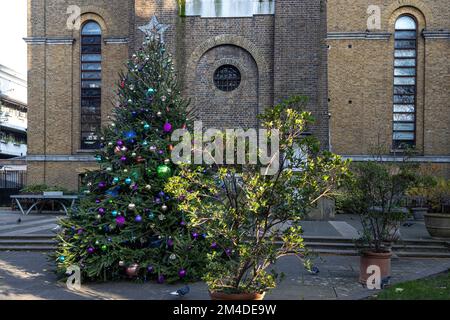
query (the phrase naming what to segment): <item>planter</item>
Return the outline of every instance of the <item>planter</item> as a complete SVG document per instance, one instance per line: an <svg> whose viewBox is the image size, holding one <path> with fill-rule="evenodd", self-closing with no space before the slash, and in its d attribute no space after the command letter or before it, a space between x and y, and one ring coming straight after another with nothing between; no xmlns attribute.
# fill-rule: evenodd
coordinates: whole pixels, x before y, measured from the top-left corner
<svg viewBox="0 0 450 320"><path fill-rule="evenodd" d="M415 207L411 209L414 217L414 220L420 221L424 220L424 215L427 214L428 210L428 208L424 207Z"/></svg>
<svg viewBox="0 0 450 320"><path fill-rule="evenodd" d="M378 266L380 268L381 276L381 280L391 276L391 260L392 252L381 252L379 253L370 251L366 251L361 254L360 261L360 275L359 282L365 285L367 281L371 274L368 274L367 271L368 267L372 265Z"/></svg>
<svg viewBox="0 0 450 320"><path fill-rule="evenodd" d="M424 215L425 221L425 225L431 237L441 239L450 239L450 214L429 213Z"/></svg>
<svg viewBox="0 0 450 320"><path fill-rule="evenodd" d="M209 292L212 301L213 300L218 300L239 301L256 301L263 300L265 296L265 293L260 294L256 293L251 293L233 294L229 294L218 292L213 292Z"/></svg>

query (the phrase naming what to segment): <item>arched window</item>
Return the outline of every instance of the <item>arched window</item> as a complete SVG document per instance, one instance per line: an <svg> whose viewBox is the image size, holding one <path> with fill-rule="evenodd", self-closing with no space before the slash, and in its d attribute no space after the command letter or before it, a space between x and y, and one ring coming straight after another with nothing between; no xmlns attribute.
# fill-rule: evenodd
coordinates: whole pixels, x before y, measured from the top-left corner
<svg viewBox="0 0 450 320"><path fill-rule="evenodd" d="M416 140L416 117L417 67L417 23L415 19L407 14L398 18L395 25L394 72L394 86L393 109L393 149L404 149L408 147L414 147Z"/></svg>
<svg viewBox="0 0 450 320"><path fill-rule="evenodd" d="M101 53L102 33L101 28L98 23L91 21L85 23L81 31L81 149L99 149L99 133L101 126L101 75L102 65L101 67L102 57Z"/></svg>

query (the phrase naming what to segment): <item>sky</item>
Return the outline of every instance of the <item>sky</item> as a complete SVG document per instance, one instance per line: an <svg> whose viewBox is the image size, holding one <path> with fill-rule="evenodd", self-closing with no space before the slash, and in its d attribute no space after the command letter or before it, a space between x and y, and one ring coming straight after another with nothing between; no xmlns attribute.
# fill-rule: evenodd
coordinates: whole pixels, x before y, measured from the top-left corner
<svg viewBox="0 0 450 320"><path fill-rule="evenodd" d="M27 34L27 0L0 0L0 64L4 65L26 76L27 70L27 46L23 39Z"/></svg>

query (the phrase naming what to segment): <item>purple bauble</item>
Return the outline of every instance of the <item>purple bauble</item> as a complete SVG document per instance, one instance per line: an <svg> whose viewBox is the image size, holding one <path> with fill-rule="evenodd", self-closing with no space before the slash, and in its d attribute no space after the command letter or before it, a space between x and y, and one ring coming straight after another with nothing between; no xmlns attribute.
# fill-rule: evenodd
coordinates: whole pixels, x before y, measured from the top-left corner
<svg viewBox="0 0 450 320"><path fill-rule="evenodd" d="M93 254L95 250L93 247L89 247L87 250L87 251L89 254Z"/></svg>
<svg viewBox="0 0 450 320"><path fill-rule="evenodd" d="M96 204L99 204L101 201L98 199L95 200Z"/></svg>
<svg viewBox="0 0 450 320"><path fill-rule="evenodd" d="M227 256L230 256L232 252L231 249L227 248L226 250L225 248L225 252Z"/></svg>
<svg viewBox="0 0 450 320"><path fill-rule="evenodd" d="M124 156L122 156L120 160L123 162L124 162L128 159Z"/></svg>
<svg viewBox="0 0 450 320"><path fill-rule="evenodd" d="M149 273L153 273L154 271L154 270L153 266L149 266L148 265L147 270Z"/></svg>
<svg viewBox="0 0 450 320"><path fill-rule="evenodd" d="M123 226L125 223L125 218L122 216L120 216L116 218L116 224L119 226Z"/></svg>
<svg viewBox="0 0 450 320"><path fill-rule="evenodd" d="M170 238L167 242L167 244L170 248L171 247L174 245L174 241L171 239Z"/></svg>
<svg viewBox="0 0 450 320"><path fill-rule="evenodd" d="M157 279L157 281L159 284L163 284L165 282L165 278L164 275L159 275Z"/></svg>
<svg viewBox="0 0 450 320"><path fill-rule="evenodd" d="M77 232L78 235L81 235L82 234L84 230L82 229L78 229Z"/></svg>
<svg viewBox="0 0 450 320"><path fill-rule="evenodd" d="M118 146L123 146L123 144L124 144L122 140L118 140L117 143Z"/></svg>
<svg viewBox="0 0 450 320"><path fill-rule="evenodd" d="M135 221L138 222L142 222L142 217L139 215L138 214L135 218Z"/></svg>
<svg viewBox="0 0 450 320"><path fill-rule="evenodd" d="M196 239L199 237L199 234L195 232L192 234L192 236L195 240Z"/></svg>
<svg viewBox="0 0 450 320"><path fill-rule="evenodd" d="M99 208L98 211L100 214L105 214L105 209L103 208Z"/></svg>
<svg viewBox="0 0 450 320"><path fill-rule="evenodd" d="M183 269L181 269L178 274L180 278L182 278L186 277L187 273L187 271Z"/></svg>
<svg viewBox="0 0 450 320"><path fill-rule="evenodd" d="M186 222L185 221L181 221L180 224L182 226L186 226Z"/></svg>
<svg viewBox="0 0 450 320"><path fill-rule="evenodd" d="M166 124L165 122L163 129L165 133L168 133L172 131L172 124L171 124L167 122Z"/></svg>
<svg viewBox="0 0 450 320"><path fill-rule="evenodd" d="M106 183L104 182L100 182L98 186L100 187L98 188L105 188L106 187Z"/></svg>
<svg viewBox="0 0 450 320"><path fill-rule="evenodd" d="M211 245L211 249L217 249L218 248L218 244L215 242L214 241Z"/></svg>

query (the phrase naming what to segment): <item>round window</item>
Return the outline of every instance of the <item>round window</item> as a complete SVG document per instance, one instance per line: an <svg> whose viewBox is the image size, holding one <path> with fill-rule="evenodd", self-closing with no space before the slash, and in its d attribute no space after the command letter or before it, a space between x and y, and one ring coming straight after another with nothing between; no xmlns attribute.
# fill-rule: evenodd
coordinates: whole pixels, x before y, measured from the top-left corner
<svg viewBox="0 0 450 320"><path fill-rule="evenodd" d="M229 92L234 90L238 88L241 82L241 74L238 68L232 65L223 65L216 70L214 74L214 83L217 88L222 91Z"/></svg>

